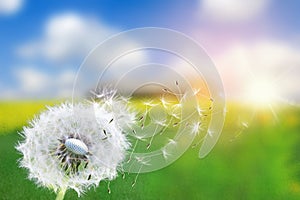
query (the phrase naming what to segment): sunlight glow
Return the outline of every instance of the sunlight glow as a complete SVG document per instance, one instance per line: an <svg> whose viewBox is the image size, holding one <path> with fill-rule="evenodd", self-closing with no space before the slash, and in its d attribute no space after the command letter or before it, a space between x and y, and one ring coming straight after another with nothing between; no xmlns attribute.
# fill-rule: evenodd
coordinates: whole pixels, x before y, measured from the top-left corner
<svg viewBox="0 0 300 200"><path fill-rule="evenodd" d="M278 92L274 86L270 81L264 80L259 80L250 84L248 87L247 94L248 92L248 98L251 102L261 106L268 106L276 100L276 96L278 96Z"/></svg>

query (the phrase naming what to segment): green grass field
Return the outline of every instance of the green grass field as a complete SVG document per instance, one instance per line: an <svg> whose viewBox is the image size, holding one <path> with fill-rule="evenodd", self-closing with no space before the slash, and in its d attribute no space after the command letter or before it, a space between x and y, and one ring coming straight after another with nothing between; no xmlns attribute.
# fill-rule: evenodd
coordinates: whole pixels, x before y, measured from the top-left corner
<svg viewBox="0 0 300 200"><path fill-rule="evenodd" d="M236 115L242 111L230 105L226 126L217 145L207 157L201 160L197 158L199 148L188 150L181 158L171 165L159 171L139 175L135 187L131 187L135 174L127 175L124 180L120 177L110 183L111 195L107 191L107 182L101 182L99 187L89 191L80 199L209 199L292 199L300 199L300 108L283 108L278 111L278 122L274 120L270 112L266 110L257 113L249 127L236 137L235 125ZM20 137L17 133L23 125L48 104L51 105L55 102L4 102L0 103L0 193L0 199L55 199L56 195L48 189L36 187L34 183L26 178L28 173L25 169L18 168L17 160L21 157L14 148ZM77 199L77 195L74 191L68 190L65 199Z"/></svg>

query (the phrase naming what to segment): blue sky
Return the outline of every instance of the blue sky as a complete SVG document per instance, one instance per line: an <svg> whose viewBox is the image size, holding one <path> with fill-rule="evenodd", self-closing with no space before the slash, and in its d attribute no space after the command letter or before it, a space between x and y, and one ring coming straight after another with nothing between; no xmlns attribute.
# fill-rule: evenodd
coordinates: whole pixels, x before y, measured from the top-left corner
<svg viewBox="0 0 300 200"><path fill-rule="evenodd" d="M114 33L134 28L150 26L169 28L180 31L197 40L208 52L218 66L228 94L236 95L240 90L233 89L231 79L245 79L241 74L229 74L232 66L236 66L240 69L249 67L256 71L265 67L261 64L269 65L276 53L280 53L280 58L278 62L292 61L294 73L286 79L289 80L298 70L300 61L294 56L300 51L298 47L300 43L300 17L300 2L291 0L282 1L278 0L254 0L255 3L243 6L236 0L229 0L223 6L221 0L212 0L209 4L207 0L176 1L166 0L152 0L118 1L106 0L100 1L92 0L88 1L76 0L50 1L10 0L17 3L8 8L5 0L0 0L0 98L47 98L58 97L62 94L68 96L72 78L89 49L91 49L100 42ZM67 38L68 28L64 28L63 36L59 35L59 26L65 26L58 22L67 23L73 20L80 26L92 30L80 32L75 39L80 41L80 37L90 37L92 40L76 43L75 47L84 46L85 50L73 52L62 52L62 58L49 50L59 48L48 43L50 39L53 44L57 38L61 40ZM286 82L281 90L289 91L288 99L297 99L299 91ZM247 63L244 67L240 66L233 53L245 53L244 57ZM266 58L257 58L258 53L262 48ZM51 84L61 76L61 83ZM261 59L263 61L254 63L247 62L253 60ZM277 70L275 66L276 70L264 72L268 75ZM66 42L66 46L73 47L71 39L70 44ZM57 92L63 87L66 92ZM42 91L53 91L47 93ZM78 27L73 27L76 31ZM97 39L97 34L101 35ZM34 51L30 53L28 49Z"/></svg>

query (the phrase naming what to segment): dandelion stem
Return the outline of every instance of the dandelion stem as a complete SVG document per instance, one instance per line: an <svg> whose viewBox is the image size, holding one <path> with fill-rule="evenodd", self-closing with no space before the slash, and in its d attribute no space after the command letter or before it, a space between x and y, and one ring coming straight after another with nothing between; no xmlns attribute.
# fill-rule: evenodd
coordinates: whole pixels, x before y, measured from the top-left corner
<svg viewBox="0 0 300 200"><path fill-rule="evenodd" d="M63 200L66 192L66 188L60 188L57 194L56 200Z"/></svg>

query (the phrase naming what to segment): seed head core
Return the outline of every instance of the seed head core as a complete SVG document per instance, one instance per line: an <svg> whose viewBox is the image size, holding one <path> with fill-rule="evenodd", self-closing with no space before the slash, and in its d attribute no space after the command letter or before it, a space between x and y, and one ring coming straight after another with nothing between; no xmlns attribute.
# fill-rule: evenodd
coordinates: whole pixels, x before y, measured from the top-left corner
<svg viewBox="0 0 300 200"><path fill-rule="evenodd" d="M78 139L72 138L68 138L70 139L66 139L65 143L66 149L70 151L75 154L80 155L84 155L88 154L88 148L85 143Z"/></svg>

